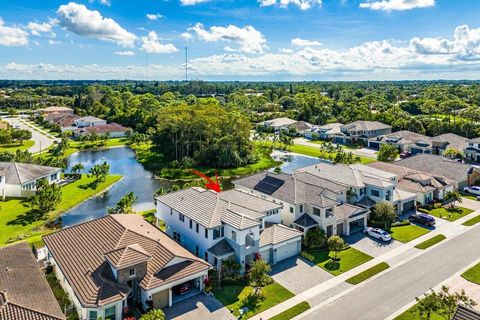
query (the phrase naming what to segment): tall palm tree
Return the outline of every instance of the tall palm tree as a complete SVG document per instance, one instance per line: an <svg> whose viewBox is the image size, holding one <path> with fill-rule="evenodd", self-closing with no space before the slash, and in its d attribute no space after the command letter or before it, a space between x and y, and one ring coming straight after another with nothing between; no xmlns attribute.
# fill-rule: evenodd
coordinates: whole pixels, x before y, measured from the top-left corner
<svg viewBox="0 0 480 320"><path fill-rule="evenodd" d="M81 163L77 163L79 164L75 164L71 169L71 173L75 174L79 174L81 172L85 169L84 165Z"/></svg>

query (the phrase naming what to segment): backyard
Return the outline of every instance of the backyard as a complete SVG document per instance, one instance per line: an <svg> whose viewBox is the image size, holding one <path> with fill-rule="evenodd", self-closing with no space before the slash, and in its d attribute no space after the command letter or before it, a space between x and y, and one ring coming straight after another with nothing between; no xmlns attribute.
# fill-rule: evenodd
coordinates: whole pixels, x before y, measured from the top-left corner
<svg viewBox="0 0 480 320"><path fill-rule="evenodd" d="M243 318L247 319L284 301L293 297L294 294L279 284L275 282L271 284L261 288L263 299L255 299L253 294L254 288L250 286L242 285L226 285L222 286L222 290L214 291L215 297L228 309L237 317L240 315L239 310L242 306L247 306L249 310L244 314Z"/></svg>
<svg viewBox="0 0 480 320"><path fill-rule="evenodd" d="M338 252L339 261L334 261L330 258L333 256L333 252L326 250L308 250L307 252L313 256L314 260L313 262L321 268L336 276L340 274L356 267L372 259L372 257L362 252L351 247L348 248L348 249Z"/></svg>
<svg viewBox="0 0 480 320"><path fill-rule="evenodd" d="M8 199L0 204L0 245L21 240L26 240L37 245L41 245L41 236L52 231L52 229L45 226L46 221L52 221L61 214L91 197L101 192L119 180L122 177L118 175L108 175L105 182L99 183L94 189L92 185L94 178L83 174L81 179L62 187L62 200L55 211L51 212L47 218L40 220L36 220L32 221L28 214L30 209L25 199Z"/></svg>
<svg viewBox="0 0 480 320"><path fill-rule="evenodd" d="M426 234L431 231L427 229L413 224L409 224L409 225L391 227L390 234L392 238L403 243L406 243Z"/></svg>

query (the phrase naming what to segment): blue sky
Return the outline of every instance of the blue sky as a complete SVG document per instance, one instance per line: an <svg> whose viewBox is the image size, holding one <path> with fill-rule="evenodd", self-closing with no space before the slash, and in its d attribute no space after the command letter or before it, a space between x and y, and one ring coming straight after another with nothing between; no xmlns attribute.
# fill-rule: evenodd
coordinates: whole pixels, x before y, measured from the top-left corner
<svg viewBox="0 0 480 320"><path fill-rule="evenodd" d="M480 1L472 0L242 0L86 0L66 1L0 0L0 78L17 79L143 79L158 80L183 79L184 46L189 48L189 78L208 80L379 80L412 79L478 79L480 56Z"/></svg>

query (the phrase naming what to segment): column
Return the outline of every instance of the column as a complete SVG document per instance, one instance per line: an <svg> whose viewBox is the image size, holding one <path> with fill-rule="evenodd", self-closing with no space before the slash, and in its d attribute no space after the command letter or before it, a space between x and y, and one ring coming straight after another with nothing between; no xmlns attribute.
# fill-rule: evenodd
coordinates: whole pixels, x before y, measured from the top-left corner
<svg viewBox="0 0 480 320"><path fill-rule="evenodd" d="M171 288L167 289L169 290L169 302L168 306L171 307L172 305L172 290Z"/></svg>

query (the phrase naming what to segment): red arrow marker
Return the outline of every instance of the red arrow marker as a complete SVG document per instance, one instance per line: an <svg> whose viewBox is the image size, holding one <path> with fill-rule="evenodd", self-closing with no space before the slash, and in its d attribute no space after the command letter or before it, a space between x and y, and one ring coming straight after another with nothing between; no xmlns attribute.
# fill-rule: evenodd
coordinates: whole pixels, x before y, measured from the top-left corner
<svg viewBox="0 0 480 320"><path fill-rule="evenodd" d="M192 170L193 173L208 181L207 182L205 185L206 188L218 192L222 191L218 180L218 175L216 171L215 174L215 181L211 178L200 172L196 170Z"/></svg>

